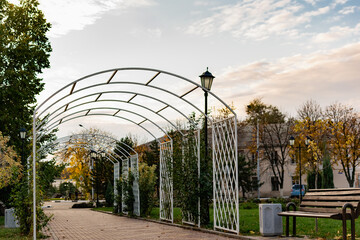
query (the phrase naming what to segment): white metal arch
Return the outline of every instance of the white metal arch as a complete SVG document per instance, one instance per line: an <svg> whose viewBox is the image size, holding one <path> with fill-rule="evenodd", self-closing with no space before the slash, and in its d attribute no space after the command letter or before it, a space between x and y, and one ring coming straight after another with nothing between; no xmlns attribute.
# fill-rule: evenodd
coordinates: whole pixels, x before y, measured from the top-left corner
<svg viewBox="0 0 360 240"><path fill-rule="evenodd" d="M117 68L103 71L88 75L76 80L60 89L53 94L43 102L35 109L33 117L33 170L33 175L36 176L36 143L38 140L38 131L46 128L45 135L48 130L46 122L38 122L43 114L57 103L73 94L78 93L86 89L94 88L104 86L110 84L133 84L159 90L165 93L167 93L183 101L187 105L201 113L212 123L212 119L194 105L189 101L183 98L184 96L198 88L199 88L208 93L229 110L234 116L231 123L224 123L230 126L235 126L235 130L231 129L232 135L230 140L221 141L222 134L220 129L223 123L215 124L214 125L219 132L215 132L213 127L213 147L217 152L213 153L213 157L218 158L226 157L231 155L234 159L237 155L236 150L238 145L234 143L234 148L230 151L227 149L225 154L223 144L232 143L237 141L236 135L234 138L234 131L236 134L236 113L224 102L214 94L191 80L175 74L157 69L131 67L129 68ZM191 84L196 87L186 93L181 95L177 95L174 93L162 88L150 85L149 84L160 74L168 75L173 77L177 80L182 80ZM146 84L129 82L115 82L111 83L111 81L118 71L134 71L136 70L141 71L154 72L155 74ZM76 84L90 78L105 73L112 73L106 84L88 84L88 86L74 91ZM34 177L33 180L33 207L34 205L33 219L34 229L36 229L36 182ZM159 143L159 140L146 128L139 123L137 123L131 119L119 116L112 116L126 120L133 123L142 128L155 138ZM89 112L84 116L77 116L64 120L67 121L81 117L92 116L110 116L110 114L94 114ZM66 94L56 101L55 96L63 94L63 91L71 87L70 94ZM171 107L168 102L164 101L166 106L158 111L158 113L168 107ZM99 99L104 92L98 92L98 96L96 101ZM128 102L141 93L137 93L133 92L134 95ZM173 153L171 149L166 150L168 155ZM43 110L46 103L51 104ZM70 101L68 101L65 109L67 109ZM36 239L36 231L34 231L34 239ZM225 227L220 227L220 229L228 230ZM152 96L153 99L161 100L156 97ZM219 144L214 145L215 139ZM172 140L170 139L170 144L172 147ZM51 102L54 98L56 102ZM237 162L236 164L236 172L237 170ZM214 194L214 202L215 200L215 192ZM238 229L234 230L238 232ZM213 164L214 167L215 162Z"/></svg>

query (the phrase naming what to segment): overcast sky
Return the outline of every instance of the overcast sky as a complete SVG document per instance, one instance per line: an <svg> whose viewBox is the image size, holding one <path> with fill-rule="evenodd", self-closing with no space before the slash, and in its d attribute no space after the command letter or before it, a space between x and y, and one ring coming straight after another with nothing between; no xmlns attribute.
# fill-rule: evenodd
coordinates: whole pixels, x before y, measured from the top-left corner
<svg viewBox="0 0 360 240"><path fill-rule="evenodd" d="M240 120L244 118L244 106L255 97L261 97L265 103L276 105L283 111L295 116L298 107L308 99L314 99L323 106L336 102L352 105L358 109L360 104L360 0L244 0L240 1L222 0L191 1L145 0L39 0L41 9L52 26L49 36L53 49L50 60L51 68L44 71L43 77L46 84L44 92L38 98L40 102L60 87L83 76L102 70L120 67L146 67L159 69L171 72L199 82L199 75L209 67L209 71L216 77L212 89L215 94L228 103L234 102ZM93 123L83 120L83 124L91 127Z"/></svg>

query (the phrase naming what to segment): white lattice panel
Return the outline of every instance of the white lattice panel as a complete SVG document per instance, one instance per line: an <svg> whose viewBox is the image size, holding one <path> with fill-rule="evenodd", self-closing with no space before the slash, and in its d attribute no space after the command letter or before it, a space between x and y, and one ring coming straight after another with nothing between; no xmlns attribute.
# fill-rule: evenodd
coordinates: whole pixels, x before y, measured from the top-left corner
<svg viewBox="0 0 360 240"><path fill-rule="evenodd" d="M131 172L134 176L133 188L134 200L135 198L134 205L134 214L138 216L140 216L140 201L139 182L139 174L138 159L138 155L136 154L133 155L132 154L130 158Z"/></svg>
<svg viewBox="0 0 360 240"><path fill-rule="evenodd" d="M173 153L173 149L172 140L168 141L160 144L160 219L173 222L173 186L172 175Z"/></svg>
<svg viewBox="0 0 360 240"><path fill-rule="evenodd" d="M120 165L119 162L115 162L117 163L114 163L114 200L115 198L118 194L117 187L117 182L119 178ZM114 202L114 206L117 206L118 203L115 200Z"/></svg>
<svg viewBox="0 0 360 240"><path fill-rule="evenodd" d="M196 157L197 161L198 174L198 178L200 178L200 130L196 130L193 135L190 136L188 135L185 136L183 141L183 145L189 144L188 143L188 137L193 137L194 139L194 149L193 153ZM190 212L182 211L183 217L182 222L186 224L192 225L196 225L196 219ZM198 222L197 224L199 228L200 226L200 196L198 199ZM187 160L183 158L183 162Z"/></svg>
<svg viewBox="0 0 360 240"><path fill-rule="evenodd" d="M122 159L122 180L123 182L128 180L129 170L129 160L127 157L126 159ZM124 200L125 200L125 190L123 185L122 188L122 209L123 213L127 214L129 212L124 211L127 207Z"/></svg>
<svg viewBox="0 0 360 240"><path fill-rule="evenodd" d="M238 177L237 134L237 125L235 116L213 123L212 127L213 151L213 177L214 211L214 228L217 229L239 233L239 224L238 185Z"/></svg>

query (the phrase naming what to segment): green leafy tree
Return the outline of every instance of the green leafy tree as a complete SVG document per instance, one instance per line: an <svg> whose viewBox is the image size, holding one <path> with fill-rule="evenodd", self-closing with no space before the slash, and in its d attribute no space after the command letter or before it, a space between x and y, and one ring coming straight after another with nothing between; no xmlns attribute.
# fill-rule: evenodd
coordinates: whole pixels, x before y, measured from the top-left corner
<svg viewBox="0 0 360 240"><path fill-rule="evenodd" d="M330 162L330 158L328 154L326 153L323 161L322 184L322 188L326 188L324 189L330 188L334 188L333 175L333 170Z"/></svg>
<svg viewBox="0 0 360 240"><path fill-rule="evenodd" d="M253 143L250 147L250 151L263 159L263 164L278 180L279 189L281 194L284 185L285 173L285 167L289 160L289 152L288 141L292 132L293 124L293 120L289 118L275 106L265 104L258 97L249 103L246 108L247 117L246 121L253 127ZM259 134L259 149L257 149L257 131Z"/></svg>
<svg viewBox="0 0 360 240"><path fill-rule="evenodd" d="M38 171L39 181L41 187L46 195L49 196L53 193L52 183L53 183L56 177L60 177L61 174L65 167L65 164L57 164L55 160L53 159L49 161L44 161L39 163L39 167Z"/></svg>
<svg viewBox="0 0 360 240"><path fill-rule="evenodd" d="M51 47L46 34L50 28L50 24L46 22L43 14L38 8L39 4L37 0L20 0L19 5L15 5L5 0L0 0L0 107L0 130L5 135L10 137L10 144L15 146L17 151L20 152L21 146L21 140L18 136L20 127L31 129L30 125L36 100L35 96L43 90L44 86L41 79L37 75L41 73L43 69L50 67L49 58Z"/></svg>
<svg viewBox="0 0 360 240"><path fill-rule="evenodd" d="M240 154L238 156L238 176L239 188L241 188L243 196L243 198L246 198L246 193L251 192L255 190L259 187L260 187L262 183L258 183L256 175L256 169L257 165L255 161L247 160L245 156Z"/></svg>

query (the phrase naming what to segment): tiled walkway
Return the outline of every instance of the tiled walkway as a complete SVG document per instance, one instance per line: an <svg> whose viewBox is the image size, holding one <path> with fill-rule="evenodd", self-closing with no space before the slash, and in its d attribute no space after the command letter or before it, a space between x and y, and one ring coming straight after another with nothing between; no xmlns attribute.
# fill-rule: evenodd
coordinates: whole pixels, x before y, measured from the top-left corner
<svg viewBox="0 0 360 240"><path fill-rule="evenodd" d="M93 211L86 209L71 209L72 203L56 203L45 203L53 207L45 209L45 213L54 215L53 219L49 224L49 230L43 232L51 238L48 239L77 239L101 240L122 239L126 240L143 239L217 239L221 240L226 239L232 239L223 236L180 228L136 219L132 219L125 217L120 217Z"/></svg>

